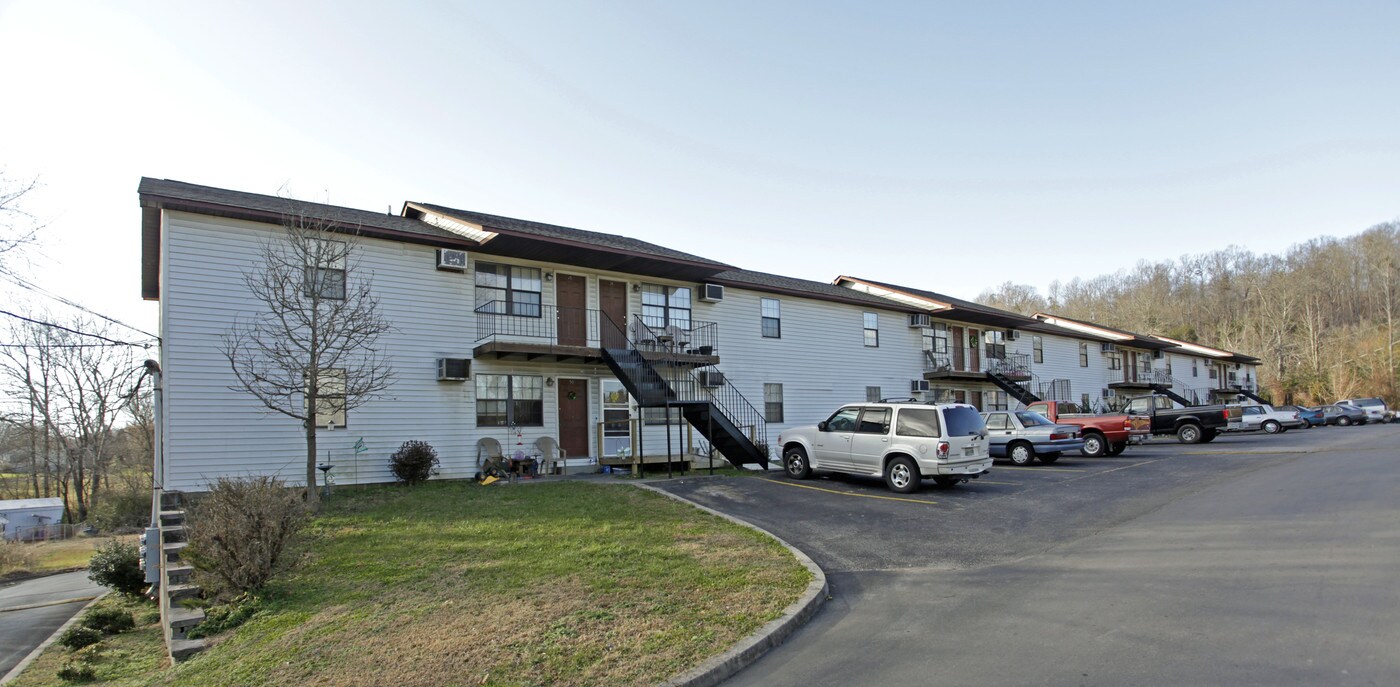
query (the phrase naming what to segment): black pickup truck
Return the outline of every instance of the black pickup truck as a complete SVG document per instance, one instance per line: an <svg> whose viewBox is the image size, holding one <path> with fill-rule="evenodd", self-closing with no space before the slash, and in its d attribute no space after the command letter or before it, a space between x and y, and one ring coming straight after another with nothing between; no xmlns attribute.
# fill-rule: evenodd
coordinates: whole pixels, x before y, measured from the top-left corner
<svg viewBox="0 0 1400 687"><path fill-rule="evenodd" d="M1239 409L1220 405L1196 406L1185 408L1177 408L1169 397L1158 395L1131 398L1125 411L1130 415L1149 418L1151 435L1175 435L1181 443L1192 444L1212 441L1230 422L1232 412L1238 414Z"/></svg>

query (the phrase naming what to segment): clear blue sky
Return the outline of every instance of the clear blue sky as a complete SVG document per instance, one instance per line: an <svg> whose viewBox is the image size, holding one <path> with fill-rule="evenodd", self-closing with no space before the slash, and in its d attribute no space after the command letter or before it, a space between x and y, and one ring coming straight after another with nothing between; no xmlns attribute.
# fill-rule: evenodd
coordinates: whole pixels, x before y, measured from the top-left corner
<svg viewBox="0 0 1400 687"><path fill-rule="evenodd" d="M968 297L1008 279L1037 286L1235 245L1271 252L1320 235L1347 235L1400 215L1400 40L1400 3L557 3L47 2L0 2L0 63L7 65L5 104L0 109L0 166L8 177L39 177L44 186L27 208L50 222L35 275L49 288L108 312L154 328L155 307L139 302L137 181L144 175L397 212L407 198L633 236L745 267L824 281L844 273L901 282Z"/></svg>

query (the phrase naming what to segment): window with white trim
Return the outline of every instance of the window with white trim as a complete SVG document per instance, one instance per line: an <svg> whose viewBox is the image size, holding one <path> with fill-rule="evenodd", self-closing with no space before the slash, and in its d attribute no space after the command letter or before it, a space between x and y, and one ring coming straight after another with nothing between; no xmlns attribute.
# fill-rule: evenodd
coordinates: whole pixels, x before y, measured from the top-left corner
<svg viewBox="0 0 1400 687"><path fill-rule="evenodd" d="M763 387L765 420L772 423L784 423L783 387L782 383L765 383Z"/></svg>
<svg viewBox="0 0 1400 687"><path fill-rule="evenodd" d="M781 338L781 305L779 299L760 298L761 322L761 335L765 338Z"/></svg>
<svg viewBox="0 0 1400 687"><path fill-rule="evenodd" d="M863 314L864 332L864 345L867 347L879 347L878 314L868 312Z"/></svg>
<svg viewBox="0 0 1400 687"><path fill-rule="evenodd" d="M1088 343L1081 342L1079 345L1079 363L1080 367L1089 367L1089 360Z"/></svg>
<svg viewBox="0 0 1400 687"><path fill-rule="evenodd" d="M475 379L477 427L525 426L532 427L543 426L543 376L477 374Z"/></svg>
<svg viewBox="0 0 1400 687"><path fill-rule="evenodd" d="M691 329L692 306L691 291L690 287L674 287L652 284L642 284L642 310L641 315L643 323L654 328L673 326L683 329Z"/></svg>
<svg viewBox="0 0 1400 687"><path fill-rule="evenodd" d="M346 370L342 368L327 368L319 370L317 377L317 398L314 419L315 426L329 428L347 426L346 391Z"/></svg>
<svg viewBox="0 0 1400 687"><path fill-rule="evenodd" d="M344 300L346 296L346 266L345 259L349 250L347 244L342 241L320 240L310 240L304 244L306 253L300 257L305 266L303 295L308 298L315 296L329 300ZM298 243L294 250L301 253L303 244Z"/></svg>
<svg viewBox="0 0 1400 687"><path fill-rule="evenodd" d="M478 312L538 318L542 316L542 287L541 272L539 268L477 262L475 272L475 304Z"/></svg>
<svg viewBox="0 0 1400 687"><path fill-rule="evenodd" d="M1043 340L1041 336L1032 336L1033 358L1034 363L1043 363L1044 361Z"/></svg>

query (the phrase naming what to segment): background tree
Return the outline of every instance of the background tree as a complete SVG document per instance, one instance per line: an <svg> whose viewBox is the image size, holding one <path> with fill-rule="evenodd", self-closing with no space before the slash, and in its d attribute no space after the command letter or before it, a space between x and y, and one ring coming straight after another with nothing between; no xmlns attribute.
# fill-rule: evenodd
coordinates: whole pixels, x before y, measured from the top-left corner
<svg viewBox="0 0 1400 687"><path fill-rule="evenodd" d="M231 389L251 394L269 410L301 421L305 432L307 501L314 505L316 501L317 425L343 419L345 413L374 399L391 384L394 375L387 358L376 347L379 337L392 329L380 314L369 276L356 262L357 232L332 218L312 214L306 205L286 213L283 235L262 245L259 266L245 274L244 283L263 309L252 317L236 321L224 337L223 351L238 382Z"/></svg>
<svg viewBox="0 0 1400 687"><path fill-rule="evenodd" d="M36 218L21 209L22 198L36 189L37 180L21 181L10 180L0 173L0 275L11 274L16 261L20 256L21 249L35 242L40 226Z"/></svg>

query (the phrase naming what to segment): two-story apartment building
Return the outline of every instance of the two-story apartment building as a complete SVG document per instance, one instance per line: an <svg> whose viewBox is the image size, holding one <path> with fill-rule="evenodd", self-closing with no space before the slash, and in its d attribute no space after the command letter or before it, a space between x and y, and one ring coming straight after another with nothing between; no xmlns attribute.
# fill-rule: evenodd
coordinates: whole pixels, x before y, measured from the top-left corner
<svg viewBox="0 0 1400 687"><path fill-rule="evenodd" d="M933 292L849 276L825 283L748 270L632 238L407 201L398 215L385 214L162 180L142 179L142 296L160 302L164 395L165 487L200 491L216 476L275 475L297 484L304 473L304 427L269 411L239 386L222 348L226 335L264 307L251 294L245 278L258 270L264 247L283 238L288 216L313 216L356 243L356 260L335 270L343 284L367 280L392 331L378 342L396 377L384 395L348 412L317 416L318 444L342 484L389 481L386 457L406 439L426 440L438 450L445 477L468 477L477 471L485 442L496 442L506 455L534 455L537 440L552 439L573 459L603 462L679 458L707 443L736 464L766 464L768 442L785 428L817 422L845 402L886 398L960 401L995 410L1042 397L1095 405L1110 394L1140 390L1156 354L1165 351L1210 362L1224 389L1253 374L1239 354L1045 316L1034 319Z"/></svg>

